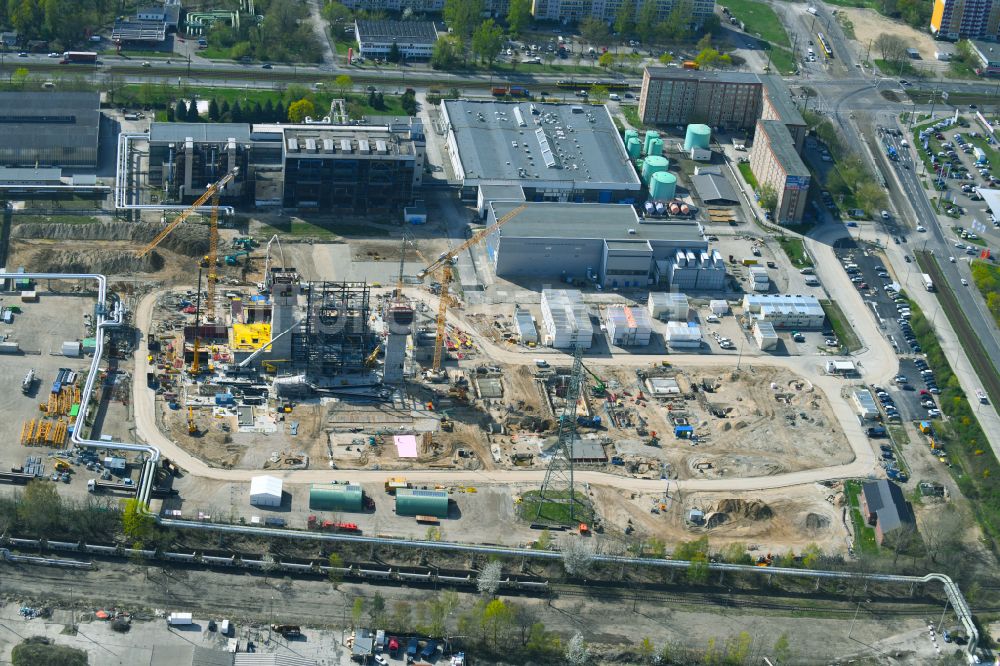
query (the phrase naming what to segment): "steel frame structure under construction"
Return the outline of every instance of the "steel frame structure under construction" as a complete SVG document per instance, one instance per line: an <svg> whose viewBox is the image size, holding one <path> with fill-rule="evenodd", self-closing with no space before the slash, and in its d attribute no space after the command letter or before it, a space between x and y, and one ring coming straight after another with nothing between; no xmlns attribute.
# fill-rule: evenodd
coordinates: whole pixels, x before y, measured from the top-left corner
<svg viewBox="0 0 1000 666"><path fill-rule="evenodd" d="M377 342L370 328L370 288L367 282L323 282L308 282L304 320L300 331L292 337L292 364L297 368L304 369L310 383L322 387L357 385L370 375L366 360L375 348Z"/></svg>

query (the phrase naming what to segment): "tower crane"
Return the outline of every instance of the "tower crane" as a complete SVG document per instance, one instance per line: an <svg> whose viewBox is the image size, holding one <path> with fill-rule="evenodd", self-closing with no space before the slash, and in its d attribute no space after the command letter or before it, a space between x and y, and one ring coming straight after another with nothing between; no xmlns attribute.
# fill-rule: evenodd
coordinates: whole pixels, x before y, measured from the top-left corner
<svg viewBox="0 0 1000 666"><path fill-rule="evenodd" d="M418 273L418 277L422 279L438 270L442 271L440 281L441 285L439 307L436 322L436 333L433 360L431 369L428 375L428 379L440 381L443 377L441 366L449 296L449 287L452 274L451 267L452 263L460 253L477 244L522 212L527 208L527 204L522 204L502 216L492 225L476 233L459 245L443 253L434 261Z"/></svg>
<svg viewBox="0 0 1000 666"><path fill-rule="evenodd" d="M239 167L235 167L214 184L209 185L205 192L196 201L173 220L149 243L137 252L137 257L144 257L155 248L175 229L208 200L212 199L209 240L209 253L204 259L208 267L206 314L206 321L214 321L215 317L214 311L215 307L214 300L217 277L216 267L218 247L218 208L221 191L239 174Z"/></svg>

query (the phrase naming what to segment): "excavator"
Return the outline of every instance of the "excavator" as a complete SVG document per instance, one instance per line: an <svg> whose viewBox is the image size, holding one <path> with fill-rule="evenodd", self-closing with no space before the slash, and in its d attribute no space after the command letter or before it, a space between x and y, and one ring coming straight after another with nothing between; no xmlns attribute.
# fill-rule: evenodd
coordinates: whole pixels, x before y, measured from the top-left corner
<svg viewBox="0 0 1000 666"><path fill-rule="evenodd" d="M440 254L438 258L419 272L417 276L421 280L441 269L439 305L436 323L436 332L433 359L431 369L425 373L425 378L432 382L442 382L448 377L441 369L442 358L446 324L446 317L450 299L449 291L452 272L451 267L461 252L477 244L496 231L527 208L527 204L522 204L502 216L492 225L474 234L465 241L454 248Z"/></svg>
<svg viewBox="0 0 1000 666"><path fill-rule="evenodd" d="M229 266L234 266L238 265L238 259L243 256L248 257L250 256L250 250L241 250L232 254L229 254L224 257L225 264Z"/></svg>

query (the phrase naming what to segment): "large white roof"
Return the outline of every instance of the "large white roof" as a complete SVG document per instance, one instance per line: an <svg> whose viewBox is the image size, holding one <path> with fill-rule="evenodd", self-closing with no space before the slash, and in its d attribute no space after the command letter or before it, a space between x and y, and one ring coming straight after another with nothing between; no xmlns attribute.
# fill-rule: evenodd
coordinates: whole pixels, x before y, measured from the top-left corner
<svg viewBox="0 0 1000 666"><path fill-rule="evenodd" d="M276 477L267 475L252 477L250 488L250 496L262 495L266 495L278 497L282 497L282 480Z"/></svg>

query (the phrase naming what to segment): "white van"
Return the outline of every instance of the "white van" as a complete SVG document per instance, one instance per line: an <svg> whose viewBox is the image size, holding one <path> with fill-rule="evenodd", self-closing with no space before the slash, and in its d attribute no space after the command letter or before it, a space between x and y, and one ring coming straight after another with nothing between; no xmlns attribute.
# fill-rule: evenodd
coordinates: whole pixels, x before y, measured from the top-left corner
<svg viewBox="0 0 1000 666"><path fill-rule="evenodd" d="M546 360L542 359L537 359L537 358L533 360L537 368L548 368L549 366L548 362Z"/></svg>

